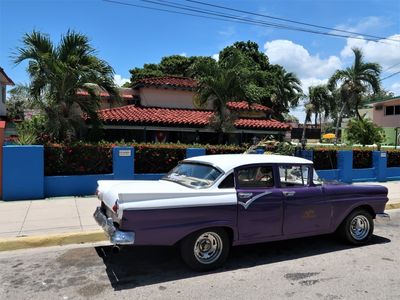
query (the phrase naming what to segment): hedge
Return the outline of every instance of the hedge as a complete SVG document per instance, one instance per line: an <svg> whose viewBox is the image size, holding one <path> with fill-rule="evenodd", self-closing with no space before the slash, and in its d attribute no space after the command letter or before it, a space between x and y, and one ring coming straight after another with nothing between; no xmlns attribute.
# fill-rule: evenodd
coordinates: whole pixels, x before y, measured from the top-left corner
<svg viewBox="0 0 400 300"><path fill-rule="evenodd" d="M337 169L337 150L333 149L326 149L322 148L320 149L314 149L313 154L313 156L314 166L316 170L322 170Z"/></svg>
<svg viewBox="0 0 400 300"><path fill-rule="evenodd" d="M353 149L353 169L372 168L372 163L373 165L372 158L372 151L370 150Z"/></svg>
<svg viewBox="0 0 400 300"><path fill-rule="evenodd" d="M388 151L387 154L387 167L400 167L400 151Z"/></svg>
<svg viewBox="0 0 400 300"><path fill-rule="evenodd" d="M63 175L112 174L112 149L116 144L107 143L89 144L79 143L79 144L67 146L68 145L53 144L45 146L45 176ZM175 144L131 144L121 143L119 145L126 145L135 147L135 173L165 173L171 170L177 163L185 158L186 154L186 148L195 147L201 147L206 149L206 154L242 153L247 149L243 147L224 145L197 145Z"/></svg>
<svg viewBox="0 0 400 300"><path fill-rule="evenodd" d="M112 149L110 145L97 145L81 144L70 146L53 144L44 148L44 152L45 176L61 175L73 175L96 174L107 174L112 173Z"/></svg>

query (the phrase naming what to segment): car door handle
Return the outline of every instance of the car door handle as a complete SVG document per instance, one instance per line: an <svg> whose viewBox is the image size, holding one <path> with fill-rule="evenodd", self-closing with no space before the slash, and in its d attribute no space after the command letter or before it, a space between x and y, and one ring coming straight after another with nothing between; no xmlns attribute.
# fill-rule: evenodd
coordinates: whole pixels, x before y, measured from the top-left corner
<svg viewBox="0 0 400 300"><path fill-rule="evenodd" d="M239 198L248 198L254 195L252 194L254 193L251 193L239 192L238 194Z"/></svg>
<svg viewBox="0 0 400 300"><path fill-rule="evenodd" d="M291 197L295 195L296 194L295 191L282 191L282 194L286 197Z"/></svg>

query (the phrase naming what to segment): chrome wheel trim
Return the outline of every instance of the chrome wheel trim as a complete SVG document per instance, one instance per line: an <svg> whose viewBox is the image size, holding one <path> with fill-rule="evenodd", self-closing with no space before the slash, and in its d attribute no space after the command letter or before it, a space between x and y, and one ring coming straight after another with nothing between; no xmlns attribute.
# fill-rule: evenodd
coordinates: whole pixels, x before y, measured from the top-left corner
<svg viewBox="0 0 400 300"><path fill-rule="evenodd" d="M355 240L360 241L367 237L369 233L370 229L370 223L367 217L363 215L356 215L351 221L349 230L351 235Z"/></svg>
<svg viewBox="0 0 400 300"><path fill-rule="evenodd" d="M223 246L222 239L217 233L213 232L205 232L200 235L197 239L194 245L194 255L197 261L203 264L210 264L216 261L220 256L222 252Z"/></svg>

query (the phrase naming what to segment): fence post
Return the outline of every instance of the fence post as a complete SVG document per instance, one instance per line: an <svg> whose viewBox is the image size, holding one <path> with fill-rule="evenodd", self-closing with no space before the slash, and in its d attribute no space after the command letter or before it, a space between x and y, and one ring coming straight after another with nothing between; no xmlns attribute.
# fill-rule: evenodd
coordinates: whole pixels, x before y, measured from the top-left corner
<svg viewBox="0 0 400 300"><path fill-rule="evenodd" d="M387 167L387 153L383 151L373 151L373 168L375 169L376 179L381 182L386 181L387 173L386 175Z"/></svg>
<svg viewBox="0 0 400 300"><path fill-rule="evenodd" d="M339 170L339 181L345 182L348 183L352 183L353 157L353 151L349 150L339 150L337 153L338 157L337 166Z"/></svg>
<svg viewBox="0 0 400 300"><path fill-rule="evenodd" d="M189 158L199 156L206 155L206 149L204 148L187 148L186 151L186 158Z"/></svg>
<svg viewBox="0 0 400 300"><path fill-rule="evenodd" d="M134 180L134 153L135 155L134 147L124 147L116 146L118 147L113 147L112 151L113 161L113 167L114 179L119 180Z"/></svg>
<svg viewBox="0 0 400 300"><path fill-rule="evenodd" d="M8 146L3 146L3 200L15 200L38 199L44 198L44 147L41 145L16 146L10 145Z"/></svg>

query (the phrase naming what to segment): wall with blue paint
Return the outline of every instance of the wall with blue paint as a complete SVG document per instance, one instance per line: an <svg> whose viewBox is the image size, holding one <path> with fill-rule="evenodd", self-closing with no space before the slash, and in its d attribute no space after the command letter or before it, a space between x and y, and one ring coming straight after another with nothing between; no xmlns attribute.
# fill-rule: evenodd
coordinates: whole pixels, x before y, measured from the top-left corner
<svg viewBox="0 0 400 300"><path fill-rule="evenodd" d="M114 180L114 174L97 174L95 175L80 175L58 176L45 176L44 181L45 197L69 196L71 195L78 196L87 195L91 195L95 194L96 189L98 180Z"/></svg>
<svg viewBox="0 0 400 300"><path fill-rule="evenodd" d="M45 197L90 195L95 193L98 180L110 180L114 179L123 180L158 180L165 174L134 174L134 156L135 152L133 147L113 147L113 174L86 175L66 176L44 176L44 151L43 146L24 146L8 145L3 147L3 200L41 199ZM363 169L352 169L352 151L344 150L338 151L338 169L332 170L322 170L316 171L321 178L328 180L339 180L344 182L371 181L400 180L400 167L387 168L387 159L386 152L374 151L373 156L373 168ZM202 148L190 148L186 150L186 158L205 155L206 151ZM299 154L308 159L312 160L313 155L313 151L303 151Z"/></svg>
<svg viewBox="0 0 400 300"><path fill-rule="evenodd" d="M39 199L44 198L44 150L43 146L39 145L19 146L21 145L8 145L3 147L3 200L16 200Z"/></svg>
<svg viewBox="0 0 400 300"><path fill-rule="evenodd" d="M387 153L384 151L373 151L373 164L372 168L357 169L353 169L353 152L350 150L340 150L337 152L338 164L337 162L338 169L326 170L318 170L317 173L322 179L329 180L336 180L349 183L355 182L376 181L382 182L389 180L400 180L400 168L387 168ZM313 160L313 150L303 150L295 154L309 160Z"/></svg>

